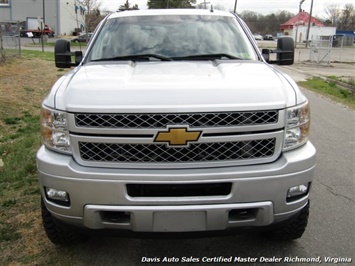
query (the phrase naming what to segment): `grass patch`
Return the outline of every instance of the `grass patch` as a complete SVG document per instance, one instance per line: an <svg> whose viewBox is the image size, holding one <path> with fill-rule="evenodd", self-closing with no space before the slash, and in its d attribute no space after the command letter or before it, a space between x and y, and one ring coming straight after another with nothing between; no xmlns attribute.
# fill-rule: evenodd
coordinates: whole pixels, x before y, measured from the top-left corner
<svg viewBox="0 0 355 266"><path fill-rule="evenodd" d="M20 119L20 118L15 117L13 118L4 118L3 120L5 124L10 125L14 125L19 123Z"/></svg>
<svg viewBox="0 0 355 266"><path fill-rule="evenodd" d="M54 265L50 262L55 262L56 265L71 265L70 261L71 255L69 250L60 250L51 243L46 236L41 223L40 200L36 163L36 153L40 145L40 134L39 115L41 102L59 76L66 72L58 71L54 64L53 52L45 52L24 50L21 58L13 58L0 65L0 158L4 165L0 170L0 265Z"/></svg>
<svg viewBox="0 0 355 266"><path fill-rule="evenodd" d="M0 242L5 242L12 241L16 240L20 238L20 236L11 225L0 223Z"/></svg>
<svg viewBox="0 0 355 266"><path fill-rule="evenodd" d="M29 87L24 87L23 89L29 94L34 91L34 89Z"/></svg>
<svg viewBox="0 0 355 266"><path fill-rule="evenodd" d="M11 207L15 205L16 204L16 200L14 199L9 199L7 200L2 203L2 207Z"/></svg>
<svg viewBox="0 0 355 266"><path fill-rule="evenodd" d="M347 84L353 87L354 87L353 89L355 89L355 83L355 79L353 77L345 76L339 76L341 77L333 76L327 76L327 79L331 81L338 82L338 81L344 84Z"/></svg>
<svg viewBox="0 0 355 266"><path fill-rule="evenodd" d="M86 47L87 45L87 43L85 42L70 42L70 46L73 47ZM26 46L31 47L42 47L42 44L37 41L35 42L37 43L32 43L26 44ZM53 47L55 46L55 42L45 42L43 46L46 47ZM69 41L71 40L69 39L68 39Z"/></svg>
<svg viewBox="0 0 355 266"><path fill-rule="evenodd" d="M70 46L73 47L86 47L87 45L87 43L85 42L79 42L81 43L77 42L70 42Z"/></svg>
<svg viewBox="0 0 355 266"><path fill-rule="evenodd" d="M328 82L324 80L314 77L311 79L306 80L308 81L303 81L299 82L300 86L316 92L326 96L330 97L331 99L346 105L352 108L353 109L355 109L355 96L354 92L337 86L336 82L332 81Z"/></svg>
<svg viewBox="0 0 355 266"><path fill-rule="evenodd" d="M54 61L54 52L31 50L27 50L21 49L21 57L23 57L25 59L39 59L51 61ZM15 62L18 62L19 53L18 50L10 49L5 49L4 52L7 59L6 61L7 65L12 64Z"/></svg>
<svg viewBox="0 0 355 266"><path fill-rule="evenodd" d="M25 44L26 47L42 47L42 44L41 39L37 38L34 38L33 41L35 42ZM44 42L43 46L46 47L53 47L55 46L55 42Z"/></svg>
<svg viewBox="0 0 355 266"><path fill-rule="evenodd" d="M40 137L39 133L40 129L39 124L39 116L24 115L20 117L6 120L16 121L16 126L10 128L12 129L9 133L4 135L0 140L1 145L0 150L4 164L4 168L1 174L0 179L0 193L4 194L5 186L1 185L5 183L12 183L18 188L27 188L28 185L36 182L36 170L35 153L40 144Z"/></svg>
<svg viewBox="0 0 355 266"><path fill-rule="evenodd" d="M26 59L39 59L51 61L54 61L54 52L43 51L45 52L34 50L26 50L22 49L21 52L21 57L25 58ZM19 54L18 50L14 50L8 49L4 51L6 52L5 53L7 64L10 64L17 60L18 56L19 58Z"/></svg>
<svg viewBox="0 0 355 266"><path fill-rule="evenodd" d="M33 59L33 58L45 60L49 61L53 61L54 63L54 52L50 52L44 51L45 52L34 50L21 50L21 54L24 59Z"/></svg>
<svg viewBox="0 0 355 266"><path fill-rule="evenodd" d="M339 79L335 76L327 76L327 78L335 80Z"/></svg>

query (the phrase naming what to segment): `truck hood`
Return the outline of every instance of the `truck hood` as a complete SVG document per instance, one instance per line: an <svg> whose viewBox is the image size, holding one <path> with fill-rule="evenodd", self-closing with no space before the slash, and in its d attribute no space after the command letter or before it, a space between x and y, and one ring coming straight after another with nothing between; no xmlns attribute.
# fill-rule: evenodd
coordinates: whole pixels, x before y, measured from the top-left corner
<svg viewBox="0 0 355 266"><path fill-rule="evenodd" d="M210 61L172 62L125 62L90 63L79 67L68 73L58 81L48 98L52 98L55 109L73 112L108 112L112 113L119 112L169 112L251 110L282 109L296 104L295 90L289 81L282 74L266 63L246 61L242 62L230 61L219 63Z"/></svg>

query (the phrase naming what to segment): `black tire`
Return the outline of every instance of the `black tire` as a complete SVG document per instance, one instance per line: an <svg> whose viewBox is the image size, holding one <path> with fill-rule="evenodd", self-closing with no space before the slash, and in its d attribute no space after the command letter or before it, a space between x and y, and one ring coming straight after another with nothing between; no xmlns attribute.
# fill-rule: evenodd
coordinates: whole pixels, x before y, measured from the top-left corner
<svg viewBox="0 0 355 266"><path fill-rule="evenodd" d="M302 237L303 233L304 233L307 226L308 222L310 203L308 202L306 206L301 210L297 218L295 219L290 223L284 226L274 230L266 232L266 236L273 239L278 240L288 241L297 239Z"/></svg>
<svg viewBox="0 0 355 266"><path fill-rule="evenodd" d="M42 220L45 231L47 236L53 244L57 245L61 245L65 246L77 244L86 240L86 236L79 233L74 230L60 224L60 222L53 218L52 214L48 210L45 205L43 200L41 197L41 204Z"/></svg>

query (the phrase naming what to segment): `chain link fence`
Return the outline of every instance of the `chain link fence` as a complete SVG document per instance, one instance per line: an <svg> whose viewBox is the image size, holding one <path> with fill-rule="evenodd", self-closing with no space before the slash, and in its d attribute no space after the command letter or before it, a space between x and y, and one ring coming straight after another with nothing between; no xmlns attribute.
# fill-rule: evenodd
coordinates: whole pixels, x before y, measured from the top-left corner
<svg viewBox="0 0 355 266"><path fill-rule="evenodd" d="M6 61L6 59L12 57L21 55L21 48L20 27L20 22L18 21L0 21L0 61Z"/></svg>
<svg viewBox="0 0 355 266"><path fill-rule="evenodd" d="M318 64L326 64L330 65L331 62L335 61L342 62L343 59L342 54L344 45L348 44L348 42L344 35L332 35L328 36L318 36L316 40L312 41L310 45L310 62Z"/></svg>

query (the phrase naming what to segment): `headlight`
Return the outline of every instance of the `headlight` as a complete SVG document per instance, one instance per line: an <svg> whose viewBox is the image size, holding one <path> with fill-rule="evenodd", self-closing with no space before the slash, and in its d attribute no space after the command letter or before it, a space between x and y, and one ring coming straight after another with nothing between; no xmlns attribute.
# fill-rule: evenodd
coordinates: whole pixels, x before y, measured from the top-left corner
<svg viewBox="0 0 355 266"><path fill-rule="evenodd" d="M285 132L284 151L292 149L304 144L308 141L310 124L310 112L308 102L307 102L300 105L286 110L286 119L287 117Z"/></svg>
<svg viewBox="0 0 355 266"><path fill-rule="evenodd" d="M62 152L66 153L71 154L71 150L67 125L66 113L54 110L48 109L42 106L41 115L41 122L42 142L45 146L51 149Z"/></svg>

